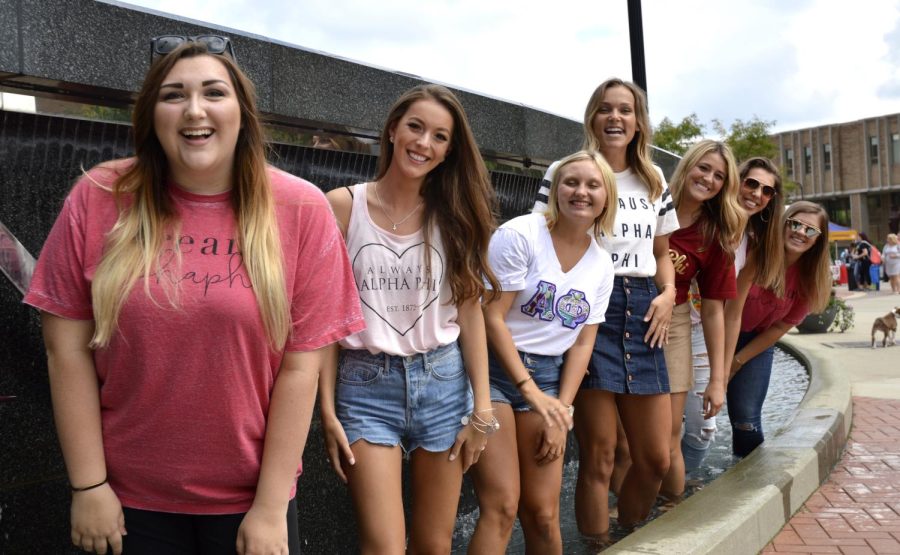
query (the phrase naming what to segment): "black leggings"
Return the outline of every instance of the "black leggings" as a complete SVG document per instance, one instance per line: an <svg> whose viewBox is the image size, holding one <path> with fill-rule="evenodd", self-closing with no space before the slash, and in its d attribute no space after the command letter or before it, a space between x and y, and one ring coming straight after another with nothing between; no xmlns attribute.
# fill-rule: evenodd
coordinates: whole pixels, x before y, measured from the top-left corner
<svg viewBox="0 0 900 555"><path fill-rule="evenodd" d="M236 541L238 529L246 513L215 515L198 515L158 512L127 508L123 508L127 533L123 538L123 555L234 555L236 551ZM296 497L289 502L286 516L287 520L289 551L291 555L298 555L300 551Z"/></svg>

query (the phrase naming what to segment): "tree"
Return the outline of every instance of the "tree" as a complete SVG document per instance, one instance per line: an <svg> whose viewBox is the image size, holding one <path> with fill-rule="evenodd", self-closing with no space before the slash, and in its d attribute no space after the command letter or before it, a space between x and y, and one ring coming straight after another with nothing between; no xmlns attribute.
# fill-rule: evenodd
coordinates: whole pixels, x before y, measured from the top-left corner
<svg viewBox="0 0 900 555"><path fill-rule="evenodd" d="M715 130L732 150L734 155L739 163L753 156L760 156L773 159L777 156L777 147L770 137L770 129L777 122L763 120L755 116L750 120L746 122L740 119L735 120L727 129L719 119L714 119L712 123Z"/></svg>
<svg viewBox="0 0 900 555"><path fill-rule="evenodd" d="M693 113L682 119L681 123L675 124L667 117L663 118L654 131L654 145L665 150L682 156L692 144L702 137L704 130L704 125L700 122L696 113Z"/></svg>

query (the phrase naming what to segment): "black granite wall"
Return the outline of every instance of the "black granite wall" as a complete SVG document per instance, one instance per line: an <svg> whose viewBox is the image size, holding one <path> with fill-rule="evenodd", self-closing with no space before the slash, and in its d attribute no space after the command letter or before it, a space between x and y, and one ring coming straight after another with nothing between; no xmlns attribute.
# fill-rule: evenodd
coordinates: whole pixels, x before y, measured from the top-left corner
<svg viewBox="0 0 900 555"><path fill-rule="evenodd" d="M405 90L423 81L415 76L384 70L230 29L215 28L201 22L178 19L116 3L87 0L0 0L0 88L97 99L117 105L127 101L138 88L149 64L149 38L162 34L225 34L233 39L238 62L258 87L260 109L276 120L332 128L336 126L370 133L379 129L391 103ZM580 123L524 106L455 88L466 109L480 147L486 152L549 162L577 149L582 141ZM535 84L540 82L541 72L535 72Z"/></svg>

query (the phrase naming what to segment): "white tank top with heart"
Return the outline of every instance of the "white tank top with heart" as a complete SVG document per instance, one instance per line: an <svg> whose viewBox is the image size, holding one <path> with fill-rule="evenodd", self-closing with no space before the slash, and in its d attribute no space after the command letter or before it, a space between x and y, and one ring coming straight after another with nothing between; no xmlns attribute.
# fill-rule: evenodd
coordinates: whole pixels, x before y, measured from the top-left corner
<svg viewBox="0 0 900 555"><path fill-rule="evenodd" d="M347 247L367 326L365 330L340 340L340 345L347 349L365 349L374 354L381 353L406 356L429 351L458 339L457 307L449 302L452 296L446 274L447 264L439 231L435 228L430 235L430 245L426 246L422 229L410 235L397 235L379 227L371 220L366 199L366 183L352 187L352 208L346 236ZM430 250L430 269L426 267L426 249Z"/></svg>

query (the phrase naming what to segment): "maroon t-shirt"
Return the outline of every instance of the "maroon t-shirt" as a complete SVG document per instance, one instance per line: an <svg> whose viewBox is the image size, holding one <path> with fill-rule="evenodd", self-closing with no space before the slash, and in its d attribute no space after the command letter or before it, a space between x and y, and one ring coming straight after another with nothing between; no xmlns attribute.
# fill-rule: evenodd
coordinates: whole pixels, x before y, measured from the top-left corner
<svg viewBox="0 0 900 555"><path fill-rule="evenodd" d="M800 276L796 264L787 269L785 280L785 295L781 299L769 290L752 285L742 312L741 332L753 331L760 332L765 330L780 320L792 325L800 324L809 312L807 302L800 294L799 284Z"/></svg>
<svg viewBox="0 0 900 555"><path fill-rule="evenodd" d="M110 485L126 507L166 512L220 514L248 511L254 497L260 466L271 392L285 352L269 350L259 309L237 242L236 227L229 192L207 196L188 193L173 184L169 188L181 221L179 267L171 239L165 245L160 264L149 280L150 299L140 277L118 315L118 329L107 347L94 351L94 362L99 381L104 450ZM344 243L324 195L311 184L270 167L270 173L293 327L285 351L309 351L330 344L365 327ZM58 316L78 320L92 320L91 284L104 247L105 237L118 219L110 189L118 174L114 168L94 168L74 186L43 248L25 303ZM170 306L163 283L178 285L178 308ZM130 162L114 162L119 169Z"/></svg>
<svg viewBox="0 0 900 555"><path fill-rule="evenodd" d="M669 236L669 255L675 268L676 304L686 303L692 279L696 278L701 298L724 300L734 298L736 294L736 277L733 258L722 249L717 240L705 242L698 221L688 227L679 229Z"/></svg>

